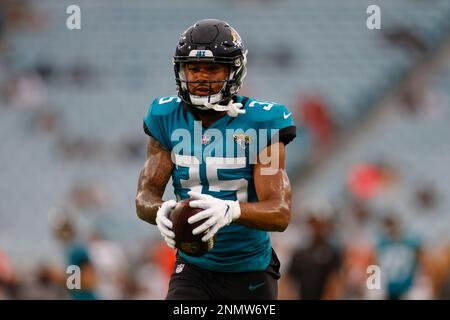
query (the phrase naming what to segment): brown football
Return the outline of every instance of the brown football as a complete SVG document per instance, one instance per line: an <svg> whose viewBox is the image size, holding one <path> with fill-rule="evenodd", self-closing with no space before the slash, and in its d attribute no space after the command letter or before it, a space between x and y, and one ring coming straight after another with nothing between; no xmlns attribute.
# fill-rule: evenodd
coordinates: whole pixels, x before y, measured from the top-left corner
<svg viewBox="0 0 450 320"><path fill-rule="evenodd" d="M173 230L175 234L175 246L184 253L191 256L201 256L213 248L214 242L214 237L207 242L203 242L201 239L205 233L194 235L191 233L195 228L201 225L206 219L205 219L193 224L188 223L188 218L203 210L199 208L193 208L188 204L194 199L186 199L179 202L175 208L171 212L169 217L173 224Z"/></svg>

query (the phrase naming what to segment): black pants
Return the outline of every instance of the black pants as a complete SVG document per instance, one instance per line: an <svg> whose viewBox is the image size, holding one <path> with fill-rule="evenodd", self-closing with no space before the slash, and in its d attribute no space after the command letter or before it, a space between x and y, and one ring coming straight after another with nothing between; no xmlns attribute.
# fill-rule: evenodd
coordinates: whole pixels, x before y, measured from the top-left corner
<svg viewBox="0 0 450 320"><path fill-rule="evenodd" d="M253 299L258 300L273 300L277 299L278 293L278 285L277 281L280 277L280 263L273 248L272 255L270 263L267 269L263 271L232 273L209 271L188 263L177 255L176 263L171 278L167 295L165 300L249 300Z"/></svg>

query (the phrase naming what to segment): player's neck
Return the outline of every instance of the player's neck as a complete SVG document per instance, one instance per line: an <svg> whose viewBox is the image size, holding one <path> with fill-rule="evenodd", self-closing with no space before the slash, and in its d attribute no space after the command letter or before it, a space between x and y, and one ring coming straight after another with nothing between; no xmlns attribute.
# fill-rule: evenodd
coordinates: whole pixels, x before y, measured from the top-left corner
<svg viewBox="0 0 450 320"><path fill-rule="evenodd" d="M201 120L202 124L203 127L207 128L209 127L215 122L221 118L226 115L226 111L219 112L214 110L195 110L195 115Z"/></svg>

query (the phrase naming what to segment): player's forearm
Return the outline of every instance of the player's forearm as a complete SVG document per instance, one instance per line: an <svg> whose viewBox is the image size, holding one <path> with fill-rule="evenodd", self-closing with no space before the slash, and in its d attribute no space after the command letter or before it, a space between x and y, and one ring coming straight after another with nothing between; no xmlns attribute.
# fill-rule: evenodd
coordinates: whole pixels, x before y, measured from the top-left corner
<svg viewBox="0 0 450 320"><path fill-rule="evenodd" d="M139 218L151 224L156 224L156 215L159 208L163 202L162 197L167 183L170 177L173 165L171 161L171 157L169 152L161 148L160 144L156 139L149 138L148 149L148 156L143 169L141 170L138 182L138 186L137 195L135 201L137 214Z"/></svg>
<svg viewBox="0 0 450 320"><path fill-rule="evenodd" d="M140 219L145 221L151 224L156 224L156 215L159 208L164 201L157 195L147 191L142 191L137 194L135 201L137 214Z"/></svg>
<svg viewBox="0 0 450 320"><path fill-rule="evenodd" d="M252 228L268 231L277 231L281 232L285 230L289 223L291 215L290 201L286 201L278 199L269 200L251 203L240 203L241 210L241 214L236 223Z"/></svg>

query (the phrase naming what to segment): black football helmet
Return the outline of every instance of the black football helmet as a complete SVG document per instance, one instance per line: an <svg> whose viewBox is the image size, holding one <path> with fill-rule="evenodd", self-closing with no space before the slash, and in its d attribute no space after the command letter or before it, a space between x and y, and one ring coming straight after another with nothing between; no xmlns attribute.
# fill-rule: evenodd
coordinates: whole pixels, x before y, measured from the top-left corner
<svg viewBox="0 0 450 320"><path fill-rule="evenodd" d="M197 22L184 31L179 40L173 60L177 88L179 97L186 103L203 110L208 109L204 103L217 104L227 103L239 90L246 75L246 57L247 51L243 46L241 38L234 28L233 28L226 22L214 19L206 19ZM213 62L229 65L229 74L227 79L223 81L223 86L218 93L211 94L211 84L214 82L209 82L210 94L205 96L200 96L190 93L188 87L188 82L184 73L183 64L190 62Z"/></svg>

